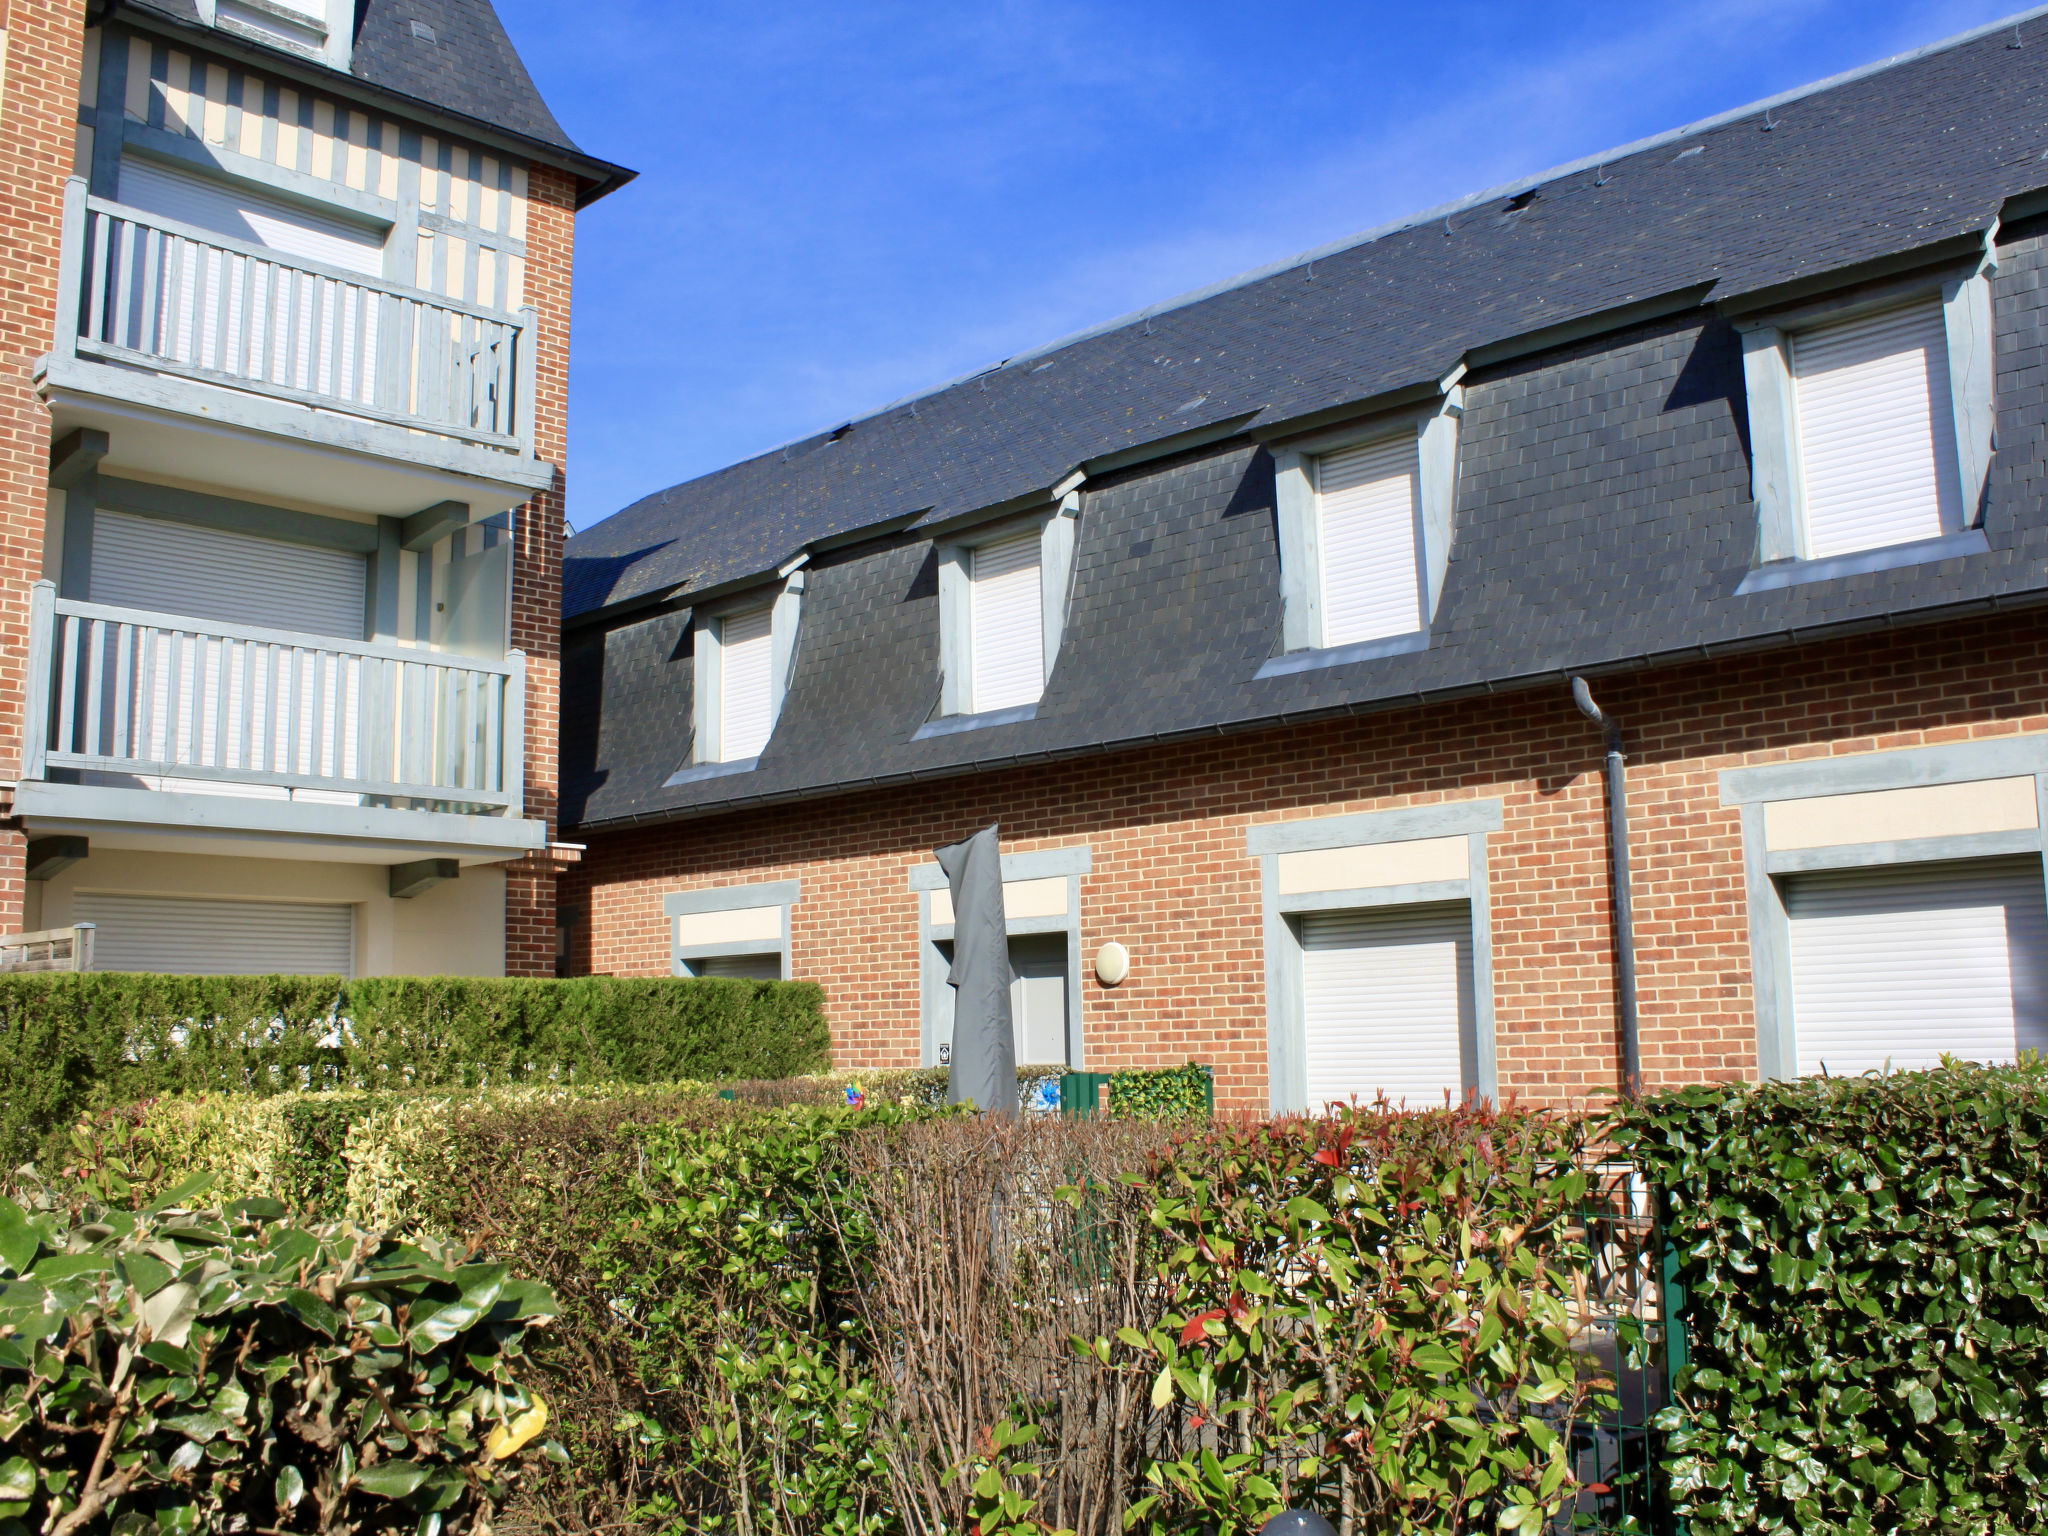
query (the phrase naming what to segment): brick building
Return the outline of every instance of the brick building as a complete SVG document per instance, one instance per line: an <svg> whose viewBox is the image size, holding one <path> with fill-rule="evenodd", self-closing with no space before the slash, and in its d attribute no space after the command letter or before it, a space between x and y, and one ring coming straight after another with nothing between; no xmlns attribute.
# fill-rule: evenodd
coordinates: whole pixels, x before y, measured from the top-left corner
<svg viewBox="0 0 2048 1536"><path fill-rule="evenodd" d="M2041 272L2048 263L2048 22L1983 31L1455 204L1118 322L649 498L570 541L566 561L563 822L590 850L563 883L564 953L577 972L795 975L824 983L841 1065L890 1067L944 1059L951 909L931 849L1000 822L1021 1059L1102 1068L1213 1062L1224 1102L1292 1108L1380 1090L1415 1101L1468 1090L1560 1102L1614 1091L1632 1049L1649 1084L2002 1057L2048 1043L2048 926L2042 872L2048 444ZM1575 700L1571 680L1620 734L1624 840L1614 845L1603 729Z"/></svg>
<svg viewBox="0 0 2048 1536"><path fill-rule="evenodd" d="M99 968L172 971L544 974L553 972L558 649L570 279L575 212L631 175L581 151L550 115L486 0L0 0L0 201L7 232L0 329L0 767L11 802L0 838L0 933L94 927Z"/></svg>

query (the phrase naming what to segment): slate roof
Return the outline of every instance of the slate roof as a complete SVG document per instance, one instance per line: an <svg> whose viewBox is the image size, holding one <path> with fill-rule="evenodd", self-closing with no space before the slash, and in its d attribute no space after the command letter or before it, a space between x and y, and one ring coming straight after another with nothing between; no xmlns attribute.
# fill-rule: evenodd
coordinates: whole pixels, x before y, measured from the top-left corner
<svg viewBox="0 0 2048 1536"><path fill-rule="evenodd" d="M350 75L366 85L470 120L566 158L589 183L584 201L624 183L633 173L588 155L567 135L542 98L489 0L357 0ZM195 0L123 0L125 9L196 26L201 24ZM431 42L415 33L413 22L423 23L434 34ZM233 44L233 39L213 33L215 42Z"/></svg>
<svg viewBox="0 0 2048 1536"><path fill-rule="evenodd" d="M1550 178L1085 337L642 501L569 542L563 733L563 824L588 830L1561 679L1563 673L1775 644L1865 626L2044 600L2048 526L2038 488L2048 481L2048 298L2041 226L2007 200L2048 183L2048 25L2006 26ZM1981 555L1742 595L1755 547L1739 345L1716 303L1906 253L1956 252L2007 212L1995 286L2000 434ZM1426 651L1259 680L1258 666L1281 648L1271 459L1248 434L1437 379L1468 360L1452 557ZM1238 434L1162 461L1091 476L1084 495L1068 630L1034 720L916 741L937 703L938 619L930 524L1048 488L1087 462L1217 422ZM813 555L791 688L773 737L754 771L668 786L689 755L690 597L772 569L801 548L897 520L870 541ZM1618 328L1492 362L1487 346L1603 314ZM665 594L668 611L625 623L611 617ZM1628 307L1658 297L1665 313L1631 322Z"/></svg>

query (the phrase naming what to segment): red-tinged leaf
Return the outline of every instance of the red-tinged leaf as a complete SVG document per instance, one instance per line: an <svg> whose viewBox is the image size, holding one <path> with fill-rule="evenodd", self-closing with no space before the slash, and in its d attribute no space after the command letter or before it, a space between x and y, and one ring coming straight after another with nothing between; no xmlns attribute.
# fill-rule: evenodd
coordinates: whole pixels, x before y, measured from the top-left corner
<svg viewBox="0 0 2048 1536"><path fill-rule="evenodd" d="M1226 1314L1223 1308L1206 1310L1192 1317L1183 1328L1180 1338L1181 1345L1185 1347L1202 1341L1205 1337L1205 1325L1208 1320L1223 1318Z"/></svg>
<svg viewBox="0 0 2048 1536"><path fill-rule="evenodd" d="M1340 1159L1338 1152L1326 1148L1316 1152L1313 1159L1316 1163L1330 1167L1335 1167L1339 1165Z"/></svg>
<svg viewBox="0 0 2048 1536"><path fill-rule="evenodd" d="M1225 1310L1232 1320L1242 1324L1248 1315L1250 1310L1247 1303L1241 1293L1233 1291L1226 1303Z"/></svg>
<svg viewBox="0 0 2048 1536"><path fill-rule="evenodd" d="M1596 1482L1584 1485L1582 1491L1596 1495L1605 1495L1611 1491L1610 1486L1603 1482Z"/></svg>

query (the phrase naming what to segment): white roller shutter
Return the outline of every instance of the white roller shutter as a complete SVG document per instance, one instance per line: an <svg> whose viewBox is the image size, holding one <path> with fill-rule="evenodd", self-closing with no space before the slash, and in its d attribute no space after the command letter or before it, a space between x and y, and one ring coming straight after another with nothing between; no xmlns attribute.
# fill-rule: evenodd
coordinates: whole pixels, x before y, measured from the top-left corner
<svg viewBox="0 0 2048 1536"><path fill-rule="evenodd" d="M1400 437L1322 456L1316 462L1324 646L1337 646L1418 631L1422 626L1416 535L1418 447L1412 433Z"/></svg>
<svg viewBox="0 0 2048 1536"><path fill-rule="evenodd" d="M295 202L267 195L247 185L174 168L130 155L122 158L118 199L128 206L242 241L373 277L383 275L384 238L361 225L322 215Z"/></svg>
<svg viewBox="0 0 2048 1536"><path fill-rule="evenodd" d="M1788 922L1798 1071L1851 1076L1875 1069L1913 1070L1937 1065L1943 1053L1978 1062L2009 1061L2022 1049L2048 1049L2048 922L2039 857L1958 864L1886 867L1792 877L1783 884Z"/></svg>
<svg viewBox="0 0 2048 1536"><path fill-rule="evenodd" d="M1446 1089L1455 1103L1476 1083L1476 1041L1473 1002L1470 906L1455 904L1314 914L1301 919L1304 1033L1308 1105L1317 1112L1332 1102L1372 1102L1377 1092L1415 1108L1441 1105Z"/></svg>
<svg viewBox="0 0 2048 1536"><path fill-rule="evenodd" d="M714 957L688 962L695 976L735 979L781 980L781 959L779 954L750 955Z"/></svg>
<svg viewBox="0 0 2048 1536"><path fill-rule="evenodd" d="M1818 558L1939 536L1962 526L1943 307L1930 301L1794 334L1791 343L1809 556Z"/></svg>
<svg viewBox="0 0 2048 1536"><path fill-rule="evenodd" d="M971 711L978 713L1030 704L1042 696L1044 681L1043 612L1040 571L1040 536L1035 532L972 549L970 555Z"/></svg>
<svg viewBox="0 0 2048 1536"><path fill-rule="evenodd" d="M361 555L110 511L95 513L90 589L93 601L222 622L360 640L364 634L366 561Z"/></svg>
<svg viewBox="0 0 2048 1536"><path fill-rule="evenodd" d="M771 683L772 641L772 613L767 608L721 620L719 658L720 760L731 762L757 757L768 742L773 726Z"/></svg>
<svg viewBox="0 0 2048 1536"><path fill-rule="evenodd" d="M238 974L351 975L353 970L353 908L346 904L306 904L79 892L74 902L74 921L96 923L94 956L95 970L198 974Z"/></svg>

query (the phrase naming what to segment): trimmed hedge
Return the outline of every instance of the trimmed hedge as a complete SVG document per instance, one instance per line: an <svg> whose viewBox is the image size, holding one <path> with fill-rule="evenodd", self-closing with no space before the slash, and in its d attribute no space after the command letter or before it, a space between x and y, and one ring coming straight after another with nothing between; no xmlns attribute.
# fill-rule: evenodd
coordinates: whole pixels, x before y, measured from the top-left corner
<svg viewBox="0 0 2048 1536"><path fill-rule="evenodd" d="M0 976L0 1156L8 1167L47 1150L83 1112L175 1093L210 1092L269 1094L297 1089L371 1089L491 1084L778 1077L821 1070L830 1058L821 991L814 983L697 979L582 978L558 981L461 978L208 977L91 973Z"/></svg>
<svg viewBox="0 0 2048 1536"><path fill-rule="evenodd" d="M2048 1067L2037 1056L2013 1069L1955 1064L1916 1074L1685 1089L1621 1109L1617 1141L1666 1193L1669 1236L1689 1303L1690 1362L1677 1379L1678 1403L1659 1420L1669 1434L1665 1464L1678 1510L1695 1536L1801 1532L1805 1536L1892 1531L2002 1533L2040 1530L2048 1442Z"/></svg>

